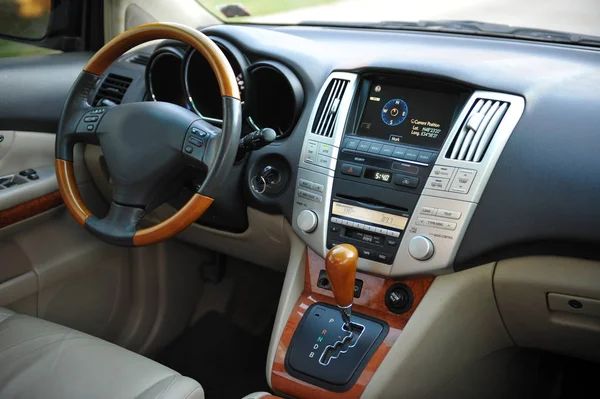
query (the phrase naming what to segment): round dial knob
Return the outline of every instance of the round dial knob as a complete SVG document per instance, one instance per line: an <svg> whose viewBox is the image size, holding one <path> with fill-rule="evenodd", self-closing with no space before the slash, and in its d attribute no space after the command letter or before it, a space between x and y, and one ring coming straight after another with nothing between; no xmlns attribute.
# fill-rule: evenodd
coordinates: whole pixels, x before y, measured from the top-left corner
<svg viewBox="0 0 600 399"><path fill-rule="evenodd" d="M408 250L410 255L414 258L418 260L423 261L427 260L433 256L434 252L434 246L430 239L423 236L415 236L410 241Z"/></svg>
<svg viewBox="0 0 600 399"><path fill-rule="evenodd" d="M318 219L317 215L314 211L308 210L304 210L298 214L297 219L297 225L303 232L308 233L312 233L316 228L318 224Z"/></svg>

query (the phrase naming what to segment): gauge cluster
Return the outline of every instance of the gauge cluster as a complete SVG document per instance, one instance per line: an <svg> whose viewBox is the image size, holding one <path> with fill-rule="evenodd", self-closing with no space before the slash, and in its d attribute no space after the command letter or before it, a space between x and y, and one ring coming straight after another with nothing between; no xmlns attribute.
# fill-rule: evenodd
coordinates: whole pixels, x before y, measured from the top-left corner
<svg viewBox="0 0 600 399"><path fill-rule="evenodd" d="M231 65L239 87L245 118L250 129L256 129L269 127L275 130L280 138L290 134L295 126L304 104L304 94L302 86L296 74L283 64L268 60L258 60L253 63L237 48L229 42L218 37L211 37L227 58ZM150 58L146 70L146 83L150 101L163 101L177 104L194 112L207 121L218 124L222 122L223 114L221 97L217 79L208 62L200 52L179 42L165 41L157 47Z"/></svg>

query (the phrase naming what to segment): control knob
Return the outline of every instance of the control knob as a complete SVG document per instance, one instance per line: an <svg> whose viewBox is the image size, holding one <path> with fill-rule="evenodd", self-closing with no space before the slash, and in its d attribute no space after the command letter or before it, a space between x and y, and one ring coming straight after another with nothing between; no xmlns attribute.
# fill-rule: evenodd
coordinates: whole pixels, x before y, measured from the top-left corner
<svg viewBox="0 0 600 399"><path fill-rule="evenodd" d="M312 233L316 228L318 224L318 219L317 215L314 211L308 210L304 210L298 214L296 221L298 226L303 232L308 233Z"/></svg>
<svg viewBox="0 0 600 399"><path fill-rule="evenodd" d="M434 252L434 246L432 242L429 238L422 236L415 236L410 241L408 250L410 255L417 260L424 261L429 259L433 256Z"/></svg>

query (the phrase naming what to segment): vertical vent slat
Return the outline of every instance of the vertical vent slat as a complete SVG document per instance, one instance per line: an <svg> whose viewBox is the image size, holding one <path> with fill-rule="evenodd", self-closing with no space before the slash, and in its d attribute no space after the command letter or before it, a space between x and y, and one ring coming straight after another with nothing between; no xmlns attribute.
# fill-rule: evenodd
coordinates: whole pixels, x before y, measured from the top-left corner
<svg viewBox="0 0 600 399"><path fill-rule="evenodd" d="M105 105L105 99L115 104L120 104L127 90L132 82L131 78L111 73L105 78L97 92L93 104L97 106Z"/></svg>
<svg viewBox="0 0 600 399"><path fill-rule="evenodd" d="M510 104L506 102L492 100L483 98L479 98L464 120L454 142L450 147L447 154L448 159L471 162L481 162L482 159L500 123Z"/></svg>
<svg viewBox="0 0 600 399"><path fill-rule="evenodd" d="M348 85L349 81L342 79L332 79L320 100L319 107L315 116L312 128L312 133L315 134L326 137L332 137L337 117L339 105Z"/></svg>

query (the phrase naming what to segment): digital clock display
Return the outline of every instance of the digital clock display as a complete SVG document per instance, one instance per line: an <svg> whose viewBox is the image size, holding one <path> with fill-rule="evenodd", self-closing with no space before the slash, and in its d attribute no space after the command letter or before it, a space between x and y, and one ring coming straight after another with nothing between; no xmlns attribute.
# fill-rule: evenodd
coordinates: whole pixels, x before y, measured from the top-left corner
<svg viewBox="0 0 600 399"><path fill-rule="evenodd" d="M335 215L358 220L388 227L399 230L404 230L408 221L407 217L381 212L337 202L333 202L332 214Z"/></svg>
<svg viewBox="0 0 600 399"><path fill-rule="evenodd" d="M365 172L364 177L366 178L384 182L390 182L392 179L392 173L384 171L369 168Z"/></svg>

